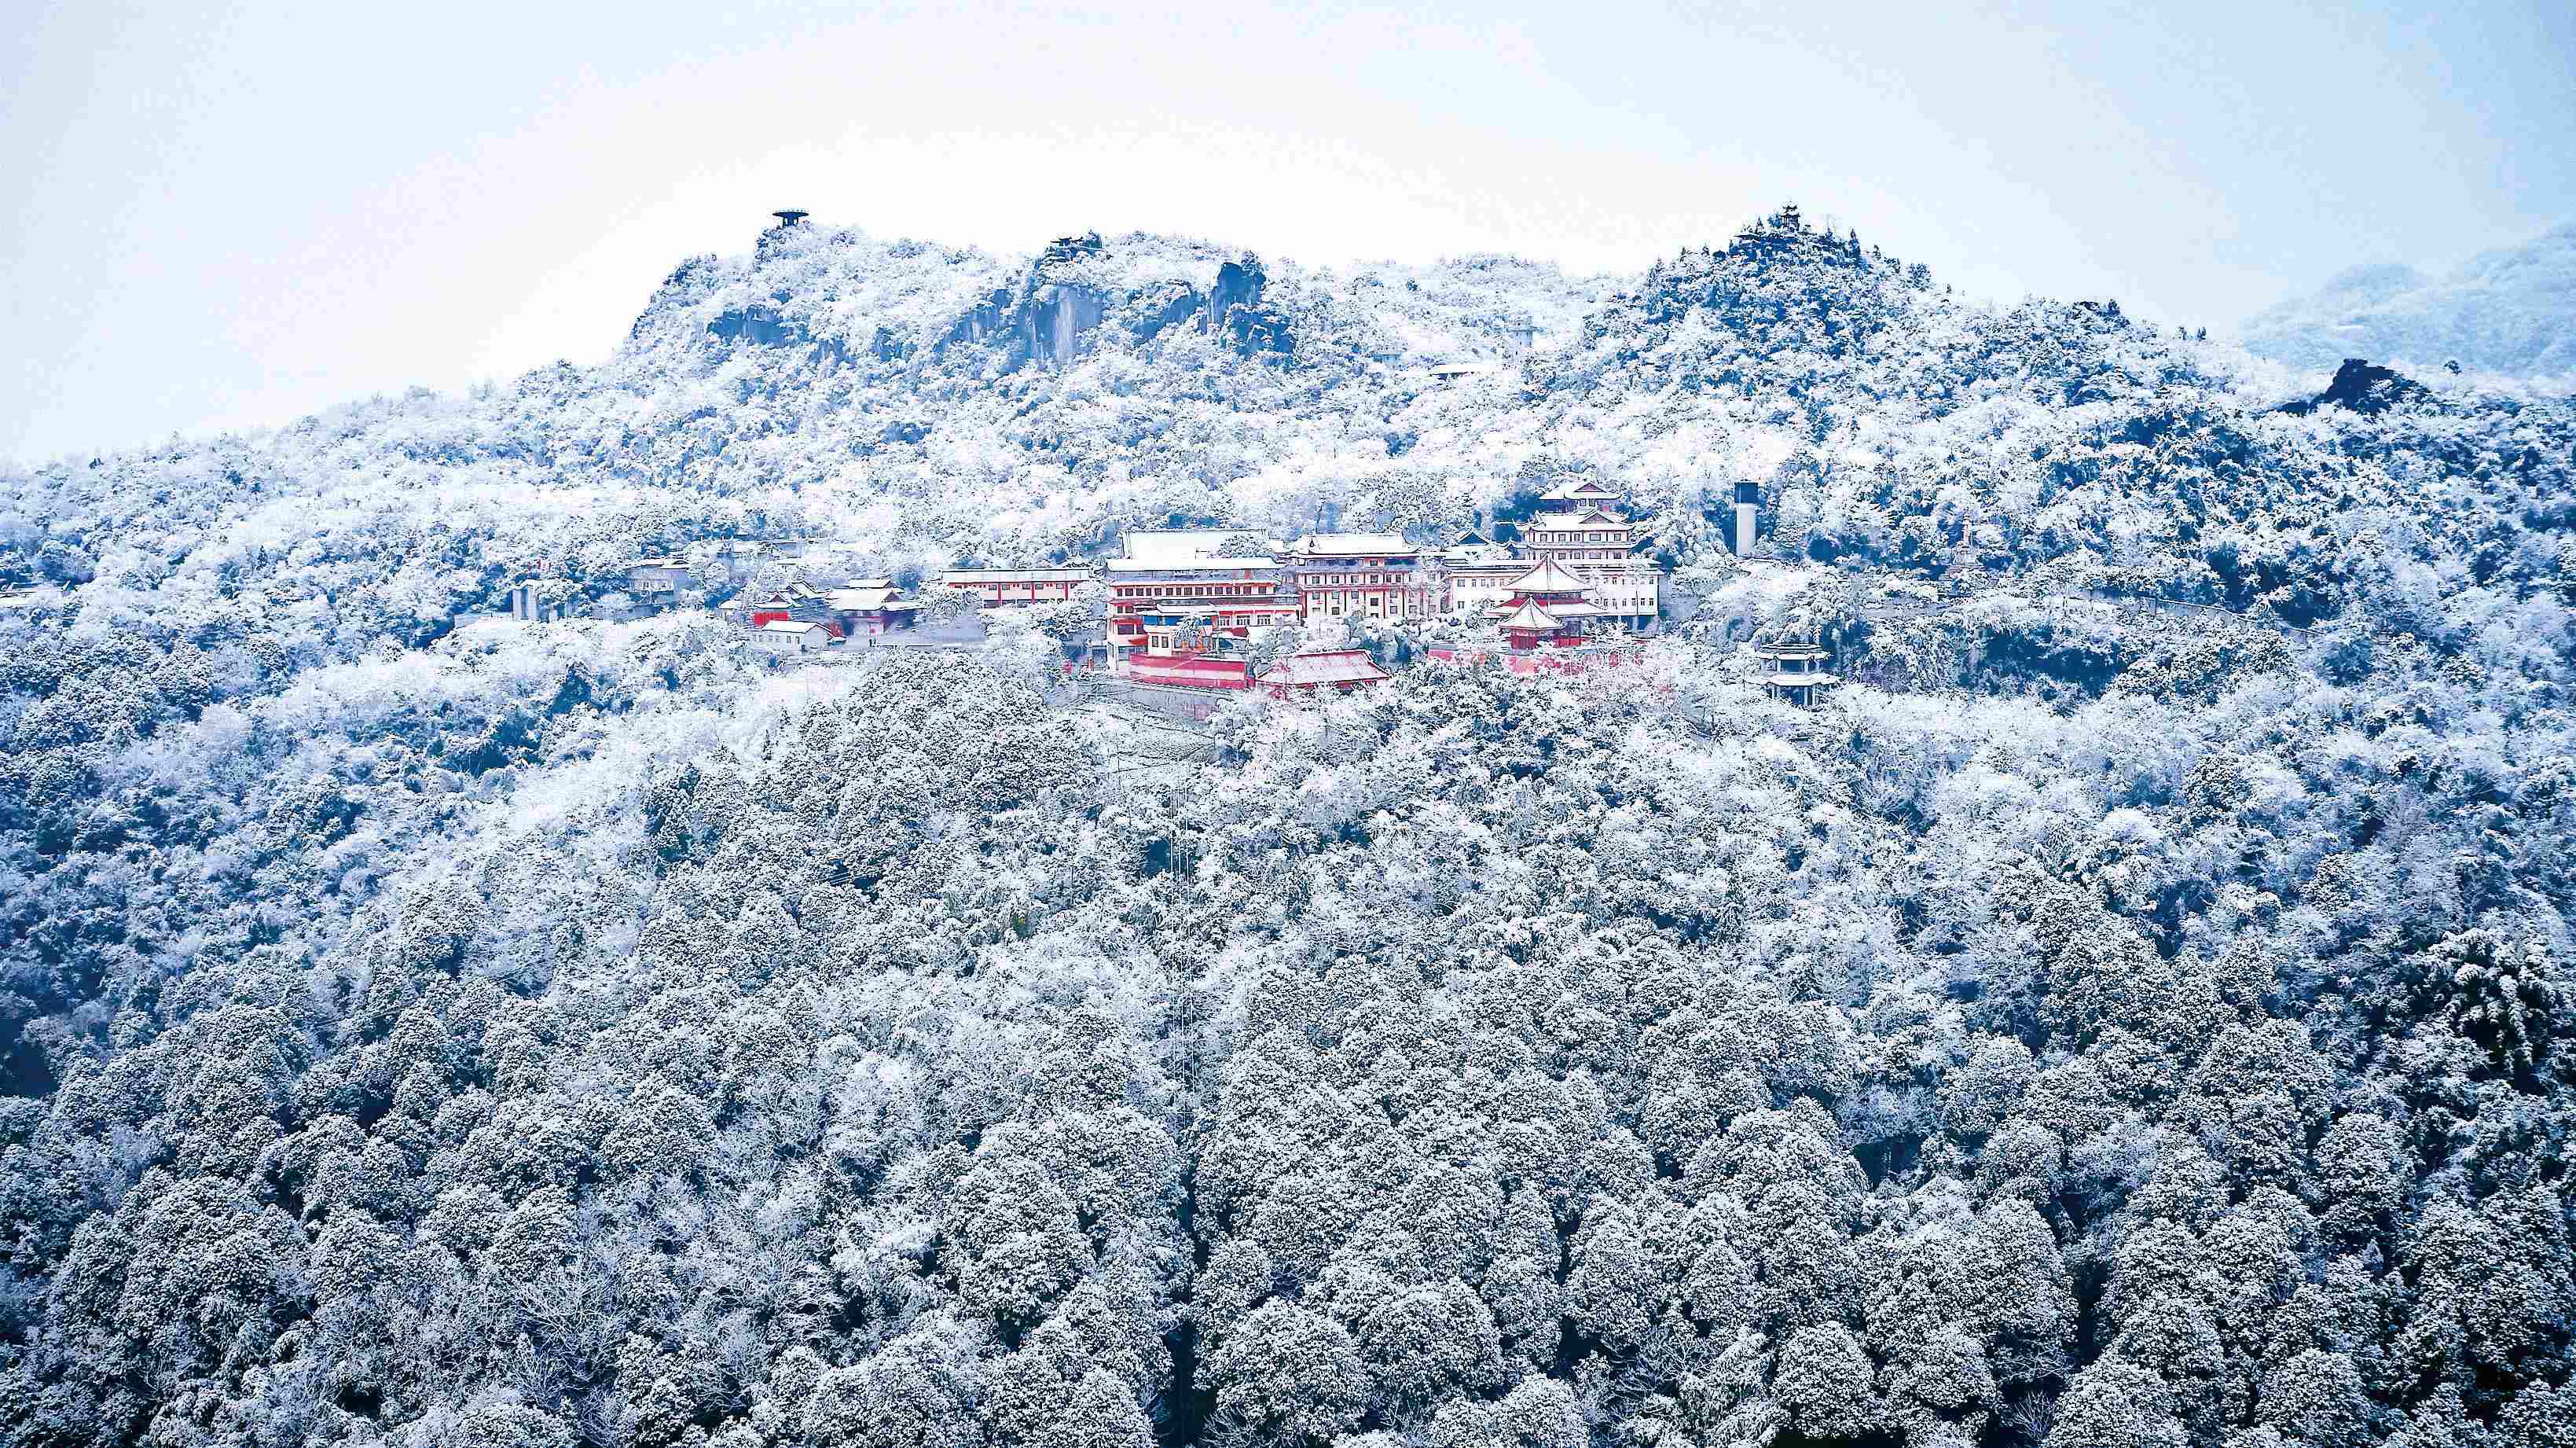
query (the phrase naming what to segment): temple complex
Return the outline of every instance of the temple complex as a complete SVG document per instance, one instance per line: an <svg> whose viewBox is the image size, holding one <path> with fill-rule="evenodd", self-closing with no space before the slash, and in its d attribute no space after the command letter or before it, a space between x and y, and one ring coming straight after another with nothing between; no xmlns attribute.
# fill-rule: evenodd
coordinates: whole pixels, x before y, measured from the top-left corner
<svg viewBox="0 0 2576 1448"><path fill-rule="evenodd" d="M1109 587L1107 633L1113 670L1124 673L1132 655L1169 656L1213 654L1233 642L1247 641L1253 629L1289 625L1299 620L1299 602L1288 571L1273 554L1274 545L1250 532L1234 530L1131 530L1125 535L1123 555L1104 564Z"/></svg>
<svg viewBox="0 0 2576 1448"><path fill-rule="evenodd" d="M1282 549L1282 560L1294 584L1301 619L1388 620L1428 616L1442 611L1436 571L1424 567L1423 552L1395 534L1322 534L1299 539Z"/></svg>
<svg viewBox="0 0 2576 1448"><path fill-rule="evenodd" d="M1622 495L1595 480L1579 479L1556 487L1542 497L1542 509L1523 526L1522 537L1528 556L1558 564L1581 576L1590 591L1590 602L1604 615L1643 628L1657 616L1659 571L1650 560L1634 556L1640 532L1629 519Z"/></svg>

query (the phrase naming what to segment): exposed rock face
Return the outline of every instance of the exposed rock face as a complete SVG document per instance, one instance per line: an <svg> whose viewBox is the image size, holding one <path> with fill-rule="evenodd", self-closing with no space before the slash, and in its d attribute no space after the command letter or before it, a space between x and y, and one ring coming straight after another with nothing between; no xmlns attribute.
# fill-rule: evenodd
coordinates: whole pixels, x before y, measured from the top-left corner
<svg viewBox="0 0 2576 1448"><path fill-rule="evenodd" d="M881 300L912 311L908 324L878 320L846 330L847 293L812 289L814 263L867 242L853 234L823 235L794 226L765 232L753 268L764 285L697 312L686 327L719 348L807 349L816 364L835 366L854 361L901 364L936 363L960 346L981 351L1005 375L1035 364L1070 367L1104 345L1126 348L1162 345L1186 331L1247 359L1284 363L1298 351L1289 311L1270 300L1270 279L1257 256L1211 256L1176 275L1169 249L1148 243L1132 258L1113 250L1095 233L1059 238L1040 251L1017 278L950 293L934 312L920 306L922 291L936 289L936 269L910 265L926 254L917 242L885 247L888 281ZM675 271L631 334L641 340L668 313L726 284L725 267L714 258L697 258ZM855 273L839 280L866 290L871 281Z"/></svg>
<svg viewBox="0 0 2576 1448"><path fill-rule="evenodd" d="M1016 338L1012 366L1041 358L1059 366L1067 365L1089 349L1088 336L1108 314L1110 298L1086 279L1086 264L1106 256L1106 246L1096 231L1079 236L1057 238L1035 260L1022 292L1014 323Z"/></svg>
<svg viewBox="0 0 2576 1448"><path fill-rule="evenodd" d="M1256 261L1229 261L1220 266L1209 300L1211 313L1220 319L1237 306L1258 306L1267 283L1266 275Z"/></svg>
<svg viewBox="0 0 2576 1448"><path fill-rule="evenodd" d="M708 324L708 333L723 341L742 341L766 347L811 346L816 361L830 362L845 361L849 354L846 344L836 336L818 339L801 323L784 317L771 305L759 304L725 312Z"/></svg>
<svg viewBox="0 0 2576 1448"><path fill-rule="evenodd" d="M1014 292L1007 288L997 288L977 306L960 316L941 341L937 350L942 354L951 346L978 344L1003 332L1009 323Z"/></svg>
<svg viewBox="0 0 2576 1448"><path fill-rule="evenodd" d="M1036 288L1021 308L1019 353L1022 359L1042 357L1058 366L1068 365L1089 348L1085 338L1097 328L1108 312L1108 299L1096 289L1079 283L1047 283Z"/></svg>
<svg viewBox="0 0 2576 1448"><path fill-rule="evenodd" d="M1220 268L1208 303L1207 327L1227 337L1236 351L1249 358L1267 353L1284 357L1293 355L1294 341L1286 317L1262 301L1268 278L1255 258L1225 262Z"/></svg>
<svg viewBox="0 0 2576 1448"><path fill-rule="evenodd" d="M1201 313L1206 301L1196 289L1183 285L1171 288L1162 306L1149 310L1134 324L1133 335L1139 343L1151 342L1171 328L1182 325Z"/></svg>
<svg viewBox="0 0 2576 1448"><path fill-rule="evenodd" d="M1223 262L1208 293L1181 284L1166 284L1167 291L1130 292L1102 286L1095 263L1108 254L1098 235L1077 238L1061 238L1040 254L1015 310L1012 367L1041 360L1060 367L1072 364L1095 347L1098 329L1114 316L1137 342L1151 341L1196 317L1200 332L1216 336L1241 356L1285 358L1294 352L1288 318L1263 300L1268 278L1254 257Z"/></svg>
<svg viewBox="0 0 2576 1448"><path fill-rule="evenodd" d="M2329 404L2367 415L2377 414L2397 404L2430 395L2423 386L2389 368L2374 365L2364 359L2345 358L2327 389L2312 400L2288 404L2280 410L2303 416Z"/></svg>
<svg viewBox="0 0 2576 1448"><path fill-rule="evenodd" d="M708 325L708 331L719 339L748 341L763 346L799 345L811 341L811 336L802 325L782 318L772 306L756 305L751 307L725 312Z"/></svg>

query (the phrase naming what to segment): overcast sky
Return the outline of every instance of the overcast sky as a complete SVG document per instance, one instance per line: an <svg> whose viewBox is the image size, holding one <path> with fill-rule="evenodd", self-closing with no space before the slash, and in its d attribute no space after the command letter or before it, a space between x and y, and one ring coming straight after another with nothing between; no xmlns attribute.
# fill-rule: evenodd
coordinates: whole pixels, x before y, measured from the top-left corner
<svg viewBox="0 0 2576 1448"><path fill-rule="evenodd" d="M0 457L24 460L296 417L335 402L419 383L446 390L556 360L603 358L662 276L688 254L745 250L774 207L806 207L821 221L1018 253L1082 227L1191 233L1318 265L1507 250L1587 270L1631 271L1792 198L1981 296L2112 296L2148 319L2218 327L2362 261L2451 262L2576 216L2576 8L2559 2L2335 7L2206 0L1959 7L1927 4L1549 5L1522 11L1334 6L982 7L448 0L436 5L162 3L16 0L0 40Z"/></svg>

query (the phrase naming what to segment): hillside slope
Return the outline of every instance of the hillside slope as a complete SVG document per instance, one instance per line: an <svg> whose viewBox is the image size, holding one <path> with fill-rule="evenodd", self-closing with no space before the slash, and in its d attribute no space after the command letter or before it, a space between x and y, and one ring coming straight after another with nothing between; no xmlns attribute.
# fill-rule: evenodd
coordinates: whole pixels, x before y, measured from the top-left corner
<svg viewBox="0 0 2576 1448"><path fill-rule="evenodd" d="M456 397L380 398L290 427L0 475L0 666L0 1440L15 1444L822 1448L1555 1448L1751 1444L2544 1448L2572 1432L2567 961L2575 941L2576 410L2356 368L2319 396L2239 352L2086 303L1973 308L1912 266L1783 214L1608 283L1496 257L1330 275L1186 239L1070 238L1023 260L800 226L674 271L614 358ZM533 626L460 616L535 573L604 598L633 550L794 527L831 546L824 574L1100 553L1132 522L1391 528L1441 539L1583 473L1628 489L1696 614L1614 673L1545 680L1429 665L1318 709L1237 708L1182 738L1051 693L1050 645L1010 614L983 655L781 670L706 612ZM1815 713L1765 699L1737 644L1783 627L1819 633L1850 683ZM1712 514L1746 480L1772 520L1749 569L1720 547ZM1507 365L1449 386L1420 364L1465 353ZM1891 581L1942 607L1880 607Z"/></svg>

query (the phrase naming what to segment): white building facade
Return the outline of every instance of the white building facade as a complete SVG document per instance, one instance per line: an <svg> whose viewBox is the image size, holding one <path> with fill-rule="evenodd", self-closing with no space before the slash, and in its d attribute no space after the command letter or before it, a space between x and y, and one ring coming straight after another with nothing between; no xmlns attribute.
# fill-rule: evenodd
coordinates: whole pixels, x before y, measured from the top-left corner
<svg viewBox="0 0 2576 1448"><path fill-rule="evenodd" d="M829 645L831 631L824 624L786 620L768 622L751 632L755 646L773 654L790 655L820 651Z"/></svg>
<svg viewBox="0 0 2576 1448"><path fill-rule="evenodd" d="M1001 568L951 569L937 577L938 585L974 595L983 607L1035 605L1069 600L1077 589L1097 575L1088 567L1033 567L1029 568Z"/></svg>
<svg viewBox="0 0 2576 1448"><path fill-rule="evenodd" d="M1421 551L1394 534L1323 534L1297 540L1285 550L1282 560L1296 588L1300 619L1311 622L1327 619L1386 620L1425 617L1441 611L1435 570L1426 569Z"/></svg>
<svg viewBox="0 0 2576 1448"><path fill-rule="evenodd" d="M1531 557L1554 562L1581 578L1589 589L1589 599L1607 619L1642 628L1659 614L1659 571L1650 560L1636 557L1639 534L1618 494L1595 481L1585 480L1555 489L1545 496L1543 509L1523 527L1523 544Z"/></svg>

